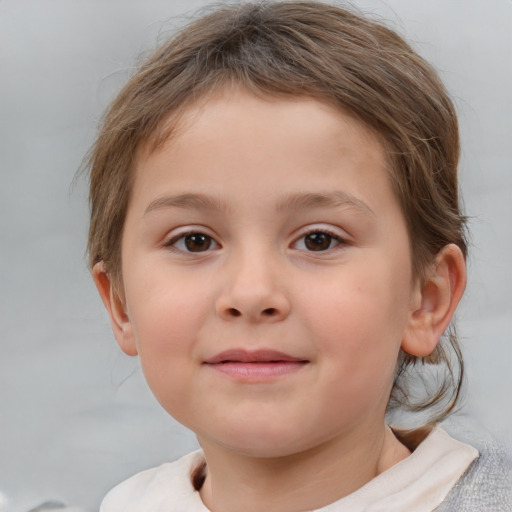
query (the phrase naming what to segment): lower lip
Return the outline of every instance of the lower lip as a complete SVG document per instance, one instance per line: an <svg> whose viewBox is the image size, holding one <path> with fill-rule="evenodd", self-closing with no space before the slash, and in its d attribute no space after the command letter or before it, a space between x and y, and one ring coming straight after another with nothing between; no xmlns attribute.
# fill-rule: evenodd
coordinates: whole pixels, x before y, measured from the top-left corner
<svg viewBox="0 0 512 512"><path fill-rule="evenodd" d="M305 361L277 361L275 362L255 362L251 363L241 362L229 362L210 364L208 366L217 371L237 379L248 381L261 381L270 380L282 376L294 373L302 369L308 363Z"/></svg>

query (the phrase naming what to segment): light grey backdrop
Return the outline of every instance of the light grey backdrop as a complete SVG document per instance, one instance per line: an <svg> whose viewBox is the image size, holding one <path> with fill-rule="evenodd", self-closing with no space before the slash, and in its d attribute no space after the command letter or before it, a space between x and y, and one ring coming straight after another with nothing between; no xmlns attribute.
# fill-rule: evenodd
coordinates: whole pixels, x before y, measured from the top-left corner
<svg viewBox="0 0 512 512"><path fill-rule="evenodd" d="M152 48L183 16L206 2L202 1L165 0L0 0L0 329L0 502L0 510L25 511L49 498L95 510L103 494L115 483L138 470L171 459L195 447L194 437L162 412L145 386L137 361L123 356L114 341L108 323L87 271L84 256L87 215L85 183L70 188L74 174L94 136L100 114L126 78L137 57ZM469 290L459 314L470 381L465 412L475 417L512 450L512 169L512 68L512 2L508 0L355 0L354 5L391 20L438 69L454 96L459 110L463 140L462 184L473 235Z"/></svg>

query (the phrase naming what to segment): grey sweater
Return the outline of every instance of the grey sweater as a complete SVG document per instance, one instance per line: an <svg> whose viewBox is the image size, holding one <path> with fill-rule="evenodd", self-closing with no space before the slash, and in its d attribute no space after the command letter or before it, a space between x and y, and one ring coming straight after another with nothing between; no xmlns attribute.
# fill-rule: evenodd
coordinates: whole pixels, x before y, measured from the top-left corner
<svg viewBox="0 0 512 512"><path fill-rule="evenodd" d="M480 455L471 465L440 506L436 508L436 512L512 512L512 465L511 454L507 454L505 450L488 434L479 429L469 431L458 426L448 424L443 426L453 437L477 448Z"/></svg>

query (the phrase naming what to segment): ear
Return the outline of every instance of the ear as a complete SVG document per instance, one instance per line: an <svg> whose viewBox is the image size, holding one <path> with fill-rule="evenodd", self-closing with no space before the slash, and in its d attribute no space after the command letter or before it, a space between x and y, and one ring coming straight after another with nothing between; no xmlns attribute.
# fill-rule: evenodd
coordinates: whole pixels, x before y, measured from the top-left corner
<svg viewBox="0 0 512 512"><path fill-rule="evenodd" d="M120 296L106 270L103 262L97 262L93 268L93 278L100 295L109 315L113 332L116 339L121 348L127 355L134 356L138 353L134 338L132 326L126 311L124 298Z"/></svg>
<svg viewBox="0 0 512 512"><path fill-rule="evenodd" d="M452 318L465 289L466 281L466 267L463 255L459 247L454 244L449 244L442 249L437 256L435 262L429 272L423 285L417 284L418 289L414 291L413 306L408 325L402 340L402 349L409 354L420 357L425 357L433 352Z"/></svg>

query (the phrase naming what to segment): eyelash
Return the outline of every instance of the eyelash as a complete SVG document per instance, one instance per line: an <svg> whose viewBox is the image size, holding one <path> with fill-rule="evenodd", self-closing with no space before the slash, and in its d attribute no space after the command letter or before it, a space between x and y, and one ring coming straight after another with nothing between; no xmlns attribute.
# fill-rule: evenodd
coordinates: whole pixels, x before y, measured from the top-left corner
<svg viewBox="0 0 512 512"><path fill-rule="evenodd" d="M312 228L307 231L300 236L292 245L296 245L300 240L303 240L307 237L314 234L319 234L326 235L330 238L329 247L325 249L317 250L319 251L303 249L307 252L326 252L335 249L339 245L346 245L347 243L346 239L345 239L338 234L328 229L324 228ZM330 246L333 240L338 243L333 247Z"/></svg>
<svg viewBox="0 0 512 512"><path fill-rule="evenodd" d="M215 249L220 248L220 244L211 236L198 229L199 230L191 230L180 233L172 238L164 244L164 247L177 252L194 254L197 253L210 252L212 243L216 246ZM306 252L326 252L334 249L339 245L346 245L347 243L346 239L328 229L322 228L313 228L304 233L290 245L295 248L299 241L306 239L306 237L313 235L327 235L329 238L329 245L326 249L322 248L318 250L310 249L300 249ZM186 244L186 238L194 235L203 236L209 242L205 250L193 251L186 248L180 248L176 247L176 244L181 241ZM333 241L338 242L332 248L331 245Z"/></svg>
<svg viewBox="0 0 512 512"><path fill-rule="evenodd" d="M193 254L197 253L208 252L212 243L219 247L221 245L217 243L213 237L205 233L199 229L195 230L191 230L177 234L164 244L164 247L168 248L168 249L183 253L188 253ZM183 249L176 247L176 245L179 241L183 241L183 243L186 243L186 238L194 235L203 236L209 241L208 245L204 251L194 251Z"/></svg>

